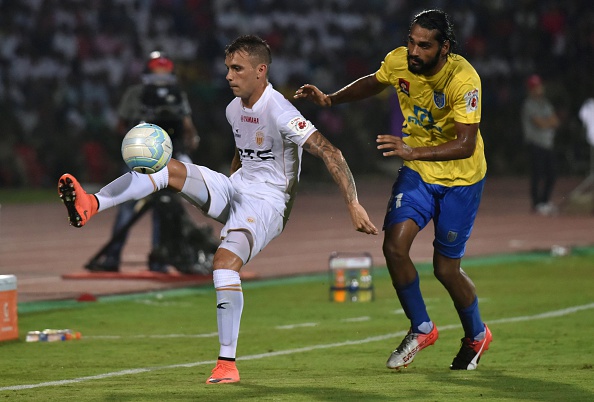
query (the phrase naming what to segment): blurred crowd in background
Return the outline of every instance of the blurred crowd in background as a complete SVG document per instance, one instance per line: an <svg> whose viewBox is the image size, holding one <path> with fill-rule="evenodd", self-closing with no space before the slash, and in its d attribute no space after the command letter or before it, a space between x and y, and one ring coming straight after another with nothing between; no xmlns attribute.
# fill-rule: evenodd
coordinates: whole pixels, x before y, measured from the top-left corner
<svg viewBox="0 0 594 402"><path fill-rule="evenodd" d="M589 153L585 132L577 113L586 98L594 97L594 3L590 0L452 0L446 1L366 0L0 0L0 187L49 187L65 172L73 173L83 181L104 184L119 175L121 138L116 133L116 107L126 86L138 83L150 51L163 50L175 63L175 72L189 97L202 144L192 157L195 162L224 172L228 170L235 146L225 118L225 107L233 96L225 80L224 46L241 34L256 33L267 40L273 51L269 81L289 98L304 83L313 83L324 91L334 91L361 76L375 72L388 51L405 43L411 16L426 8L442 8L452 16L459 44L458 52L472 62L482 79L482 129L490 174L525 174L527 170L519 111L526 93L525 80L530 74L539 73L563 123L557 134L560 174L580 175L587 173ZM322 110L304 101L296 101L297 108L342 150L355 174L390 174L374 144L376 134L398 131L394 92L389 90L372 99ZM321 166L314 159L304 157L303 174L319 177Z"/></svg>

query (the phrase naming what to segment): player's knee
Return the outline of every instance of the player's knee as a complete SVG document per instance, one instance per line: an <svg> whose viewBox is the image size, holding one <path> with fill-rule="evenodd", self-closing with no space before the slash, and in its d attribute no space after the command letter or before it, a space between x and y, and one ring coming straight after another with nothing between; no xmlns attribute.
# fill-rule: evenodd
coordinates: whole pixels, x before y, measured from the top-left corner
<svg viewBox="0 0 594 402"><path fill-rule="evenodd" d="M408 249L402 246L400 242L385 239L382 246L382 250L384 255L387 260L392 261L395 265L409 258Z"/></svg>
<svg viewBox="0 0 594 402"><path fill-rule="evenodd" d="M167 166L169 174L168 187L169 188L178 192L182 191L187 175L187 171L185 165L181 162L175 159L171 159Z"/></svg>
<svg viewBox="0 0 594 402"><path fill-rule="evenodd" d="M229 232L226 237L222 241L218 248L223 249L231 252L241 260L244 265L250 259L252 246L252 240L251 235L249 232L242 230L235 230Z"/></svg>
<svg viewBox="0 0 594 402"><path fill-rule="evenodd" d="M450 258L444 256L439 254L435 254L433 263L434 267L434 275L442 284L446 284L451 283L458 280L458 279L462 274L460 267L460 259Z"/></svg>
<svg viewBox="0 0 594 402"><path fill-rule="evenodd" d="M450 282L452 280L454 272L447 269L443 266L434 266L434 270L433 272L435 277L443 284Z"/></svg>

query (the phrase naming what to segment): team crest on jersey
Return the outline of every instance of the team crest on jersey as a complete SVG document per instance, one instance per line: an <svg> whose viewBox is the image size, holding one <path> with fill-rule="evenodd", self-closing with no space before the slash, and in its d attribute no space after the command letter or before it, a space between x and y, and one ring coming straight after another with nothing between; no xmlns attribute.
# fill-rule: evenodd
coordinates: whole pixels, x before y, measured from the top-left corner
<svg viewBox="0 0 594 402"><path fill-rule="evenodd" d="M255 141L258 146L262 146L264 142L264 133L261 131L257 131L255 134Z"/></svg>
<svg viewBox="0 0 594 402"><path fill-rule="evenodd" d="M439 110L445 106L445 94L440 92L434 91L433 93L433 97L434 103Z"/></svg>
<svg viewBox="0 0 594 402"><path fill-rule="evenodd" d="M464 97L466 104L466 109L467 113L475 112L478 108L479 100L479 91L478 89L474 89L474 90L467 92Z"/></svg>
<svg viewBox="0 0 594 402"><path fill-rule="evenodd" d="M401 91L408 96L410 96L410 83L402 78L399 78L398 81L398 85Z"/></svg>
<svg viewBox="0 0 594 402"><path fill-rule="evenodd" d="M248 223L252 223L253 224L256 220L255 218L251 217L247 217L246 220Z"/></svg>
<svg viewBox="0 0 594 402"><path fill-rule="evenodd" d="M289 122L287 126L296 134L304 136L305 132L310 128L311 123L305 119L301 116L297 117L296 117Z"/></svg>

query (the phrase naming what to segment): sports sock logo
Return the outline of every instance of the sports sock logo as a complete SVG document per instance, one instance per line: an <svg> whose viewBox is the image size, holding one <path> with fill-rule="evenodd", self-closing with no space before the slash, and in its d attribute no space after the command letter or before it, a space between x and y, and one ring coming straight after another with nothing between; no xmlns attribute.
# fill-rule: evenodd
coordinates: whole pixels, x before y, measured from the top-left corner
<svg viewBox="0 0 594 402"><path fill-rule="evenodd" d="M227 309L224 307L223 306L230 303L227 302L221 302L223 303L218 303L217 305L217 309Z"/></svg>

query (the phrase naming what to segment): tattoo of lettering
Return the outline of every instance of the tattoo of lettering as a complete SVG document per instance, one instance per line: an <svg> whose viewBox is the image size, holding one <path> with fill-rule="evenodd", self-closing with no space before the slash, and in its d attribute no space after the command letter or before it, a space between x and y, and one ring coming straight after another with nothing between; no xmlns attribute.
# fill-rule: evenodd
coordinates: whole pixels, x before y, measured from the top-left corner
<svg viewBox="0 0 594 402"><path fill-rule="evenodd" d="M353 176L340 150L333 145L322 135L318 132L314 132L306 142L303 147L307 152L318 157L324 161L329 172L332 176L334 180L338 185L347 203L357 199L357 195L355 183Z"/></svg>

